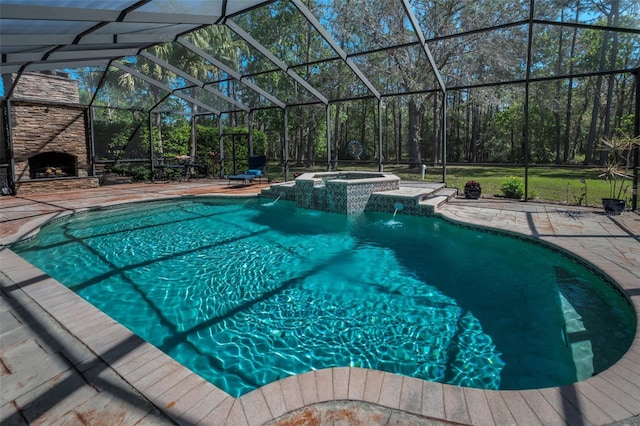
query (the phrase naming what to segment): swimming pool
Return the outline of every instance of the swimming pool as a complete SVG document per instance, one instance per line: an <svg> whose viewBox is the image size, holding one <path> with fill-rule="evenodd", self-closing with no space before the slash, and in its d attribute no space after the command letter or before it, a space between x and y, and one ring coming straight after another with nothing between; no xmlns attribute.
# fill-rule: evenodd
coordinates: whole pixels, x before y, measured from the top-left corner
<svg viewBox="0 0 640 426"><path fill-rule="evenodd" d="M281 377L330 366L362 366L449 383L492 389L516 389L551 386L578 381L606 368L624 354L635 333L635 317L628 304L600 278L576 262L548 249L519 240L456 226L437 218L397 217L392 222L389 214L365 214L354 217L297 209L289 202L263 207L258 200L243 202L215 199L192 199L82 214L43 228L38 238L13 248L22 256L62 282L109 315L224 390L236 396Z"/></svg>

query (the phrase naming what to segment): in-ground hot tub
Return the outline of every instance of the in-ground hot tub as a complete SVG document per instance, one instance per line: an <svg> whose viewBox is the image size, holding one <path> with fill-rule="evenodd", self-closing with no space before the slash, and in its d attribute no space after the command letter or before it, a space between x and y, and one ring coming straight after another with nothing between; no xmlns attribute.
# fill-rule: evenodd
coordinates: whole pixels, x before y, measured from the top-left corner
<svg viewBox="0 0 640 426"><path fill-rule="evenodd" d="M295 179L295 199L296 207L348 214L360 213L364 211L372 193L399 189L400 178L392 174L379 172L372 172L343 171L337 172L305 173Z"/></svg>

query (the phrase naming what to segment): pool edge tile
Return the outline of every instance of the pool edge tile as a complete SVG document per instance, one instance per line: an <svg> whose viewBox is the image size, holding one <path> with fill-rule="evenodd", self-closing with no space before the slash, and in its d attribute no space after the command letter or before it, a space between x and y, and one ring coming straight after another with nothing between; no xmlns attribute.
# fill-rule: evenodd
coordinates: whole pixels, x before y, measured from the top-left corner
<svg viewBox="0 0 640 426"><path fill-rule="evenodd" d="M288 412L287 410L286 403L279 381L277 381L266 385L260 388L271 413L273 418L277 418L283 415Z"/></svg>
<svg viewBox="0 0 640 426"><path fill-rule="evenodd" d="M226 424L231 411L232 407L236 401L236 399L230 396L228 396L219 403L215 407L211 408L209 412L203 417L198 421L192 423L194 424L212 425L219 424Z"/></svg>
<svg viewBox="0 0 640 426"><path fill-rule="evenodd" d="M350 374L349 367L334 367L332 369L333 387L334 399L339 400L344 400L348 399L349 381Z"/></svg>
<svg viewBox="0 0 640 426"><path fill-rule="evenodd" d="M444 385L440 383L427 381L423 381L422 404L421 414L432 418L445 419L444 390Z"/></svg>
<svg viewBox="0 0 640 426"><path fill-rule="evenodd" d="M238 399L241 405L245 417L250 425L261 425L273 419L273 416L267 402L262 390L260 388L243 395Z"/></svg>
<svg viewBox="0 0 640 426"><path fill-rule="evenodd" d="M288 411L293 411L303 407L304 405L298 380L297 376L289 376L279 381L285 402Z"/></svg>
<svg viewBox="0 0 640 426"><path fill-rule="evenodd" d="M384 376L383 372L378 370L368 370L367 373L365 383L365 388L363 398L364 401L377 404L380 397L380 389L381 391Z"/></svg>
<svg viewBox="0 0 640 426"><path fill-rule="evenodd" d="M241 399L234 399L230 410L226 420L224 424L236 426L244 426L257 425L257 423L252 423L251 419L247 419Z"/></svg>
<svg viewBox="0 0 640 426"><path fill-rule="evenodd" d="M445 418L447 420L464 424L471 424L471 418L468 410L463 388L450 385L443 386Z"/></svg>
<svg viewBox="0 0 640 426"><path fill-rule="evenodd" d="M175 413L175 409L186 396L199 386L201 386L205 380L193 372L187 371L187 375L173 386L164 390L155 397L154 404L166 412L171 412L171 417L175 419L180 416Z"/></svg>
<svg viewBox="0 0 640 426"><path fill-rule="evenodd" d="M631 417L633 413L629 411L608 395L604 393L590 380L579 382L571 386L577 390L582 395L595 405L606 415L612 419L611 422L618 421Z"/></svg>
<svg viewBox="0 0 640 426"><path fill-rule="evenodd" d="M209 382L204 381L204 383L198 385L189 392L180 400L184 406L182 413L177 416L179 423L199 424L217 408L226 401L233 398L225 392L216 387ZM190 403L191 405L187 407Z"/></svg>
<svg viewBox="0 0 640 426"><path fill-rule="evenodd" d="M419 415L422 413L423 393L423 380L411 377L404 377L403 384L401 391L399 408L404 411Z"/></svg>
<svg viewBox="0 0 640 426"><path fill-rule="evenodd" d="M403 385L404 376L398 375L393 373L383 372L383 378L378 404L389 408L396 409L400 409L400 391Z"/></svg>
<svg viewBox="0 0 640 426"><path fill-rule="evenodd" d="M481 404L485 406L487 411L493 422L497 425L510 424L514 424L516 421L506 402L502 396L501 392L495 391L483 391L482 399L477 393L477 388L476 392L465 389L465 396L469 407L469 411L471 418L475 418L479 416L485 417L487 413L481 412L476 404Z"/></svg>
<svg viewBox="0 0 640 426"><path fill-rule="evenodd" d="M367 372L364 368L350 368L349 374L348 395L348 399L353 400L362 400L364 397L365 387Z"/></svg>
<svg viewBox="0 0 640 426"><path fill-rule="evenodd" d="M304 405L309 405L317 403L319 399L318 396L316 378L314 370L298 375L298 380Z"/></svg>
<svg viewBox="0 0 640 426"><path fill-rule="evenodd" d="M527 402L520 392L515 391L486 391L487 401L490 407L491 412L496 424L520 424L541 425L543 424L537 416L533 409L527 404Z"/></svg>
<svg viewBox="0 0 640 426"><path fill-rule="evenodd" d="M333 372L331 368L327 368L315 371L318 397L318 402L324 402L329 401L334 399L333 384Z"/></svg>

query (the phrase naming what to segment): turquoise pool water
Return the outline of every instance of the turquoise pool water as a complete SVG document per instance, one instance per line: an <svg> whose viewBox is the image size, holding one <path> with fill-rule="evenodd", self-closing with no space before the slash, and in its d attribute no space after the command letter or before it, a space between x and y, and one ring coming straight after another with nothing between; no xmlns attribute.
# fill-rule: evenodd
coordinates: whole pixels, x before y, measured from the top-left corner
<svg viewBox="0 0 640 426"><path fill-rule="evenodd" d="M143 204L82 214L45 226L35 239L13 247L17 253L61 282L107 314L231 395L238 396L262 385L290 375L333 366L366 367L445 383L489 389L521 389L554 386L576 382L607 368L624 354L635 334L635 316L629 304L601 278L573 260L547 248L518 239L458 226L440 219L373 213L351 216L298 209L291 203L278 201L274 206L256 199L245 201L211 198L192 198Z"/></svg>

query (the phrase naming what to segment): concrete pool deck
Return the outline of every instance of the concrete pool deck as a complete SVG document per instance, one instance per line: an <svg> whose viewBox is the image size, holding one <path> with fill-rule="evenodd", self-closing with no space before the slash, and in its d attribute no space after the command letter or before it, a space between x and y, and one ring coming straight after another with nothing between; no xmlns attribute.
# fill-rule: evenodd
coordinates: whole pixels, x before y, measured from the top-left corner
<svg viewBox="0 0 640 426"><path fill-rule="evenodd" d="M254 184L245 188L227 188L227 181L199 181L182 183L113 185L89 190L0 198L0 280L2 295L0 306L0 424L102 424L117 425L150 424L212 425L273 424L496 424L569 424L574 425L640 424L640 339L638 331L630 349L616 365L587 380L563 387L520 391L487 391L440 384L383 372L354 368L331 368L289 377L237 398L229 396L128 331L56 281L15 255L6 245L32 234L44 223L74 211L129 202L160 199L186 195L256 195L265 185ZM456 199L439 209L440 214L455 221L517 233L548 242L582 257L613 278L631 301L640 318L640 215L631 212L615 217L606 216L601 209L485 198L474 200Z"/></svg>

